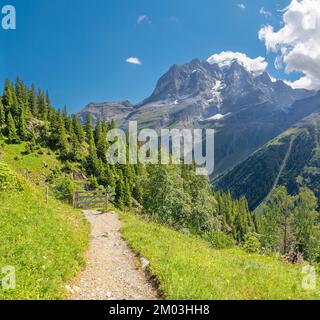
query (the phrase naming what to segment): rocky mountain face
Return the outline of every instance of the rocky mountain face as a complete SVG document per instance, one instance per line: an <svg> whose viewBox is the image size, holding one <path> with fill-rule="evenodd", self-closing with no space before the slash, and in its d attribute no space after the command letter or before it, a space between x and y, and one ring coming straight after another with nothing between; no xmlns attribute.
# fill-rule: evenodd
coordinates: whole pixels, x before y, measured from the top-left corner
<svg viewBox="0 0 320 320"><path fill-rule="evenodd" d="M189 63L180 66L174 65L165 75L160 78L152 95L136 107L136 113L129 118L137 118L143 127L145 119L148 123L148 113L161 109L168 112L167 116L160 114L158 123L154 120L155 124L161 127L165 124L169 124L176 123L185 126L199 122L221 120L221 118L236 112L236 113L253 105L268 103L273 106L274 109L285 110L291 106L295 100L304 98L310 94L307 90L294 90L283 82L279 81L273 82L267 72L257 75L248 71L235 60L230 67L221 68L216 64L211 64L206 61L201 61L196 59ZM186 111L181 113L181 108Z"/></svg>
<svg viewBox="0 0 320 320"><path fill-rule="evenodd" d="M239 197L244 196L248 199L251 210L256 208L270 193L276 186L283 185L287 187L288 191L292 194L296 194L301 186L306 186L315 192L319 200L320 198L320 94L316 97L318 101L318 113L313 113L265 145L253 154L246 160L215 180L214 185L216 189L229 190L234 197Z"/></svg>
<svg viewBox="0 0 320 320"><path fill-rule="evenodd" d="M127 102L123 103L90 104L78 114L82 119L87 112L95 119L100 115L107 118L116 120L120 126L125 127L130 120L136 120L141 128L153 128L158 129L166 127L185 128L216 128L215 159L215 177L248 158L255 150L317 109L317 104L310 104L306 107L301 107L298 102L316 94L306 90L295 90L281 81L272 81L269 75L265 72L260 74L252 73L235 60L229 67L219 67L219 65L196 59L189 63L172 66L169 71L160 78L152 95L139 104L134 106Z"/></svg>
<svg viewBox="0 0 320 320"><path fill-rule="evenodd" d="M95 123L99 117L107 119L113 119L119 125L125 117L126 118L134 109L132 104L128 100L123 102L112 102L96 103L92 103L88 104L85 108L78 113L77 114L80 120L84 123L87 114L91 114L90 115L94 123Z"/></svg>

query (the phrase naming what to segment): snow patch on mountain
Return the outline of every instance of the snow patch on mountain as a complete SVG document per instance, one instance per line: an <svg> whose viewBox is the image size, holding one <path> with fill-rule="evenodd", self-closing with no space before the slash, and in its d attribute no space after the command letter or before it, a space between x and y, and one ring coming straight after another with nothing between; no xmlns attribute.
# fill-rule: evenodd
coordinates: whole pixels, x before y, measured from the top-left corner
<svg viewBox="0 0 320 320"><path fill-rule="evenodd" d="M222 120L226 117L230 115L231 115L230 111L229 113L225 114L224 115L219 113L213 116L206 119L206 121L214 120L217 121Z"/></svg>
<svg viewBox="0 0 320 320"><path fill-rule="evenodd" d="M225 89L226 86L223 81L219 80L218 79L211 90L212 98L208 100L208 103L215 103L218 109L220 110L223 101L222 94L222 90Z"/></svg>

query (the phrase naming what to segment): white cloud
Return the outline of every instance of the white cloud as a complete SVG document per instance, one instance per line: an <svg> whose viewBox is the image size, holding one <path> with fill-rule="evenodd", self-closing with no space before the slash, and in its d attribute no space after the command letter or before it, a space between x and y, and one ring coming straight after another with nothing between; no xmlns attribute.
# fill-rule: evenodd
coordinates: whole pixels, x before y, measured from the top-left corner
<svg viewBox="0 0 320 320"><path fill-rule="evenodd" d="M151 19L146 15L140 15L137 19L137 23L140 24L144 22L151 24Z"/></svg>
<svg viewBox="0 0 320 320"><path fill-rule="evenodd" d="M284 66L286 73L296 72L300 72L304 75L298 80L293 82L289 82L292 87L297 88L320 89L320 0L292 0L289 6L283 10L283 25L280 30L275 31L273 27L269 25L262 28L259 32L259 39L264 41L268 51L280 53L276 61L277 67Z"/></svg>
<svg viewBox="0 0 320 320"><path fill-rule="evenodd" d="M131 57L127 59L126 58L126 62L132 64L139 65L143 64L142 63L139 58L135 57Z"/></svg>
<svg viewBox="0 0 320 320"><path fill-rule="evenodd" d="M273 14L269 11L268 11L263 7L262 7L259 12L260 14L266 17L271 17L272 15Z"/></svg>
<svg viewBox="0 0 320 320"><path fill-rule="evenodd" d="M241 9L241 10L245 10L246 8L246 6L242 3L238 4L237 3L237 7Z"/></svg>
<svg viewBox="0 0 320 320"><path fill-rule="evenodd" d="M221 67L226 67L231 66L231 64L235 61L236 61L240 64L248 71L254 74L255 75L259 75L263 73L267 68L268 64L263 57L258 57L254 59L253 59L249 57L245 54L244 53L228 51L225 51L218 54L215 54L210 57L209 57L207 61L212 64L218 64L220 68Z"/></svg>

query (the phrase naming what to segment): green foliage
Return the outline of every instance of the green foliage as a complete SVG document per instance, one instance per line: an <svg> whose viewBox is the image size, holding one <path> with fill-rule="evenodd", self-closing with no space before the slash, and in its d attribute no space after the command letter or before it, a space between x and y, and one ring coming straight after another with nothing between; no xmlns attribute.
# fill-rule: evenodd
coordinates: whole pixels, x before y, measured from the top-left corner
<svg viewBox="0 0 320 320"><path fill-rule="evenodd" d="M221 231L213 231L209 233L207 233L202 237L206 240L216 249L228 249L234 247L235 247L236 243L234 239L232 237Z"/></svg>
<svg viewBox="0 0 320 320"><path fill-rule="evenodd" d="M10 112L8 115L7 126L7 131L8 139L9 143L16 143L20 142L17 132L15 124L12 116Z"/></svg>
<svg viewBox="0 0 320 320"><path fill-rule="evenodd" d="M160 165L148 167L143 186L144 193L142 202L145 213L151 215L157 221L173 227L179 230L185 228L196 234L210 233L214 231L221 231L228 235L239 243L242 241L247 233L256 231L255 220L253 215L249 212L246 200L243 198L238 201L231 198L230 194L218 193L213 194L207 177L200 176L196 176L195 171L193 166L172 165L162 166Z"/></svg>
<svg viewBox="0 0 320 320"><path fill-rule="evenodd" d="M14 172L5 164L1 162L0 163L0 192L6 191L21 190L22 186L20 180Z"/></svg>
<svg viewBox="0 0 320 320"><path fill-rule="evenodd" d="M312 191L306 188L301 188L300 192L295 196L289 196L285 187L280 187L275 189L262 209L263 213L258 217L259 233L262 235L261 240L264 247L268 249L286 254L293 251L303 254L304 258L311 261L314 259L316 249L320 246L319 219L319 214L316 210L317 206L317 200Z"/></svg>
<svg viewBox="0 0 320 320"><path fill-rule="evenodd" d="M20 154L15 158L17 163L22 163L24 159L31 159L33 153L42 148L49 148L55 151L57 156L65 162L70 161L77 164L81 171L85 169L84 175L95 177L98 184L105 188L109 187L117 189L116 197L120 207L131 207L134 196L136 206L142 201L142 186L137 176L143 172L137 166L117 166L109 165L106 160L106 155L108 144L106 137L109 130L115 127L114 122L108 123L99 119L94 129L90 115L87 115L85 130L76 116L69 117L65 107L63 111L55 110L51 105L49 94L40 89L36 90L33 84L30 90L18 77L14 86L8 79L6 82L3 96L0 100L0 138L3 139L1 133L4 132L4 140L9 144L16 144L22 141L26 141L23 155L28 157L19 158Z"/></svg>
<svg viewBox="0 0 320 320"><path fill-rule="evenodd" d="M0 99L0 136L1 134L1 130L2 128L5 124L5 111L3 106L1 96Z"/></svg>
<svg viewBox="0 0 320 320"><path fill-rule="evenodd" d="M317 199L312 191L307 188L302 188L299 193L295 198L295 206L293 214L294 235L295 239L294 247L295 251L303 254L305 259L307 259L311 261L315 258L317 249L320 245L320 235L319 214L316 210L317 206Z"/></svg>
<svg viewBox="0 0 320 320"><path fill-rule="evenodd" d="M71 203L73 191L75 191L79 189L79 188L72 179L68 178L70 177L61 176L54 180L50 186L50 188L55 198L61 200Z"/></svg>
<svg viewBox="0 0 320 320"><path fill-rule="evenodd" d="M17 103L17 100L12 83L8 80L5 81L5 86L2 98L2 102L4 106L7 113L10 112Z"/></svg>
<svg viewBox="0 0 320 320"><path fill-rule="evenodd" d="M145 180L144 185L143 205L145 212L151 214L157 221L180 228L183 227L188 227L192 211L191 197L184 189L184 181L181 176L181 167L172 165L164 166L158 165L160 166L155 166L149 167L148 174Z"/></svg>
<svg viewBox="0 0 320 320"><path fill-rule="evenodd" d="M251 234L247 234L244 239L244 241L242 245L243 250L247 252L248 253L256 253L256 254L260 253L261 249L262 248L261 243L257 235Z"/></svg>
<svg viewBox="0 0 320 320"><path fill-rule="evenodd" d="M241 198L240 200L236 200L232 199L231 194L227 193L218 192L214 194L217 204L217 211L220 217L222 225L222 229L225 233L230 235L239 243L243 241L246 234L256 231L255 216L249 212L247 202L245 198Z"/></svg>

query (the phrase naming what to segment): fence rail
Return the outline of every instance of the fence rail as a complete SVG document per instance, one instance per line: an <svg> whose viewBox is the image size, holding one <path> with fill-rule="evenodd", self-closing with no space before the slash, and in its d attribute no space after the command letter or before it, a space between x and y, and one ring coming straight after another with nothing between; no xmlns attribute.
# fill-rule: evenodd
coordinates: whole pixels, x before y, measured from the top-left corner
<svg viewBox="0 0 320 320"><path fill-rule="evenodd" d="M108 195L107 191L77 191L73 192L73 208L90 209L102 209L106 211L108 210Z"/></svg>

